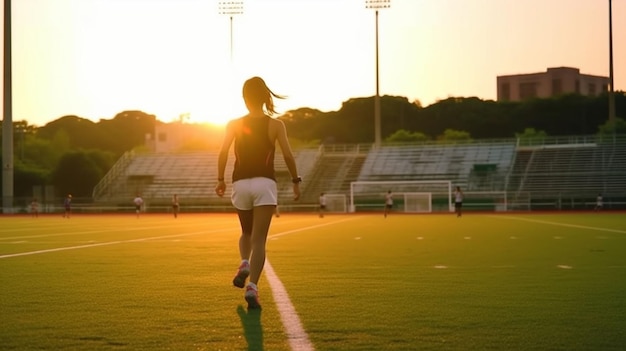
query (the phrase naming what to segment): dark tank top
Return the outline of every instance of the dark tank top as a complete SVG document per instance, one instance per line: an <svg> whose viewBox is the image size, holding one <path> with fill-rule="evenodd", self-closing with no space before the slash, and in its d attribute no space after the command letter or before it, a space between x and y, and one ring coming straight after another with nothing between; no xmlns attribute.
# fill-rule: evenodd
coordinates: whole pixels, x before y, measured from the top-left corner
<svg viewBox="0 0 626 351"><path fill-rule="evenodd" d="M263 177L275 180L274 164L275 146L269 139L268 132L270 117L266 116L260 117L247 117L242 118L242 127L240 133L236 135L234 148L235 152L235 160L232 181L257 177Z"/></svg>

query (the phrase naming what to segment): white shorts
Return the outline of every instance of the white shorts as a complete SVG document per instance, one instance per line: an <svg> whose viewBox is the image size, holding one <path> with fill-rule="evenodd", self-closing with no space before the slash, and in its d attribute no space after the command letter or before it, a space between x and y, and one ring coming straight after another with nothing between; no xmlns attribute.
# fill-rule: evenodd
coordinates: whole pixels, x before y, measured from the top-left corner
<svg viewBox="0 0 626 351"><path fill-rule="evenodd" d="M266 205L277 205L277 186L275 181L271 179L262 177L256 177L254 178L238 180L232 184L233 189L231 199L233 206L239 210L252 210L254 207Z"/></svg>

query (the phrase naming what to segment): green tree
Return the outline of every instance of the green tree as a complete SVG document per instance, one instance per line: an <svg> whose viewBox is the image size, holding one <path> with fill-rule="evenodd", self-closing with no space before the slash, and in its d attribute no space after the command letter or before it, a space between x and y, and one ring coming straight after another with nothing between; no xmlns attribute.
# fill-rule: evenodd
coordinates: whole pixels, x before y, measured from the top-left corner
<svg viewBox="0 0 626 351"><path fill-rule="evenodd" d="M58 164L51 174L51 182L57 191L57 195L71 194L77 197L91 197L93 189L106 172L101 168L106 165L104 161L108 156L101 155L102 151L81 151L68 152L61 158Z"/></svg>
<svg viewBox="0 0 626 351"><path fill-rule="evenodd" d="M542 130L537 130L533 128L525 128L522 133L515 133L515 137L519 140L520 144L528 145L539 144L543 144L543 143L547 136L546 132Z"/></svg>
<svg viewBox="0 0 626 351"><path fill-rule="evenodd" d="M598 135L603 136L607 136L615 134L626 134L626 121L619 117L615 119L615 123L613 124L608 120L603 124L598 127Z"/></svg>
<svg viewBox="0 0 626 351"><path fill-rule="evenodd" d="M17 161L14 166L14 196L19 198L22 197L31 197L33 193L33 186L42 186L47 184L48 173L47 170L40 168L31 166Z"/></svg>
<svg viewBox="0 0 626 351"><path fill-rule="evenodd" d="M542 140L546 138L547 137L547 133L545 131L541 130L537 130L534 128L525 128L523 132L521 133L515 133L515 137L517 138L524 139L538 139Z"/></svg>
<svg viewBox="0 0 626 351"><path fill-rule="evenodd" d="M23 150L21 152L23 156L18 159L25 164L43 169L49 171L53 169L63 154L68 151L67 146L63 147L59 147L52 141L40 138L36 136L28 136L25 141Z"/></svg>
<svg viewBox="0 0 626 351"><path fill-rule="evenodd" d="M101 120L98 124L99 128L105 136L106 139L98 149L112 151L116 156L120 156L125 152L130 150L138 146L145 145L147 135L153 140L155 139L155 127L158 122L156 116L140 111L131 110L118 113L112 120Z"/></svg>
<svg viewBox="0 0 626 351"><path fill-rule="evenodd" d="M443 134L438 137L437 139L443 141L471 141L472 139L470 133L463 131L451 129L446 129Z"/></svg>
<svg viewBox="0 0 626 351"><path fill-rule="evenodd" d="M387 142L421 142L429 140L429 137L423 133L419 132L412 132L402 129L401 129L384 139Z"/></svg>

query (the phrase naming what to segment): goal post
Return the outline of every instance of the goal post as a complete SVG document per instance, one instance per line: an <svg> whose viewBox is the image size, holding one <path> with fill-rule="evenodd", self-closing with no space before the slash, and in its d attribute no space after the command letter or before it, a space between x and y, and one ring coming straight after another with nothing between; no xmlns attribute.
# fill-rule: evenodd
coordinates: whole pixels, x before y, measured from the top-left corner
<svg viewBox="0 0 626 351"><path fill-rule="evenodd" d="M347 196L344 194L325 194L326 204L325 212L329 212L344 213L348 212L347 203Z"/></svg>
<svg viewBox="0 0 626 351"><path fill-rule="evenodd" d="M428 213L432 212L432 193L423 193L420 192L416 193L403 193L404 200L403 204L404 206L404 212L415 213Z"/></svg>
<svg viewBox="0 0 626 351"><path fill-rule="evenodd" d="M453 195L452 182L448 180L429 180L427 181L359 181L351 182L350 187L350 195L349 208L350 212L380 210L384 208L385 195L390 189L394 197L394 208L409 212L449 212L453 211Z"/></svg>

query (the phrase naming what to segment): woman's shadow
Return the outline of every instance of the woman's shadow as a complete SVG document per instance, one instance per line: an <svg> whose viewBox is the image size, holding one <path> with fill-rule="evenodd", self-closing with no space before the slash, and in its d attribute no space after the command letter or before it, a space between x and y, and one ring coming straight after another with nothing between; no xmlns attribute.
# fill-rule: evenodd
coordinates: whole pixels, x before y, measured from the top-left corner
<svg viewBox="0 0 626 351"><path fill-rule="evenodd" d="M237 312L241 320L245 337L248 344L248 351L263 351L263 331L261 323L261 309L253 309L247 310L242 306L240 304L237 308Z"/></svg>

